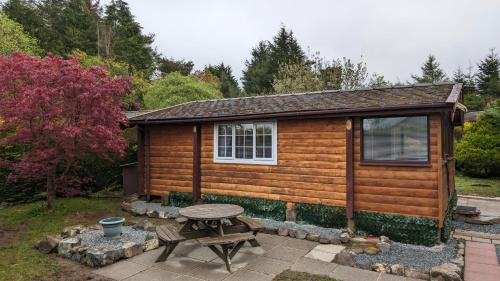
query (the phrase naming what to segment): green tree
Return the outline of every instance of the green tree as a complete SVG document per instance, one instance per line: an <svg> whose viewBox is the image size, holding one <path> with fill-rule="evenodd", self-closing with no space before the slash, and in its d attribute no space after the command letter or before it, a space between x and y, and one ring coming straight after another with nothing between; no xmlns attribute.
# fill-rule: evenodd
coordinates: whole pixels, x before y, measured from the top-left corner
<svg viewBox="0 0 500 281"><path fill-rule="evenodd" d="M500 101L494 106L487 110L485 114L479 115L477 121L473 123L467 122L464 128L464 134L457 146L456 152L457 166L464 174L472 176L485 177L500 176Z"/></svg>
<svg viewBox="0 0 500 281"><path fill-rule="evenodd" d="M274 78L273 87L275 93L291 93L304 92L315 91L323 89L324 83L314 74L309 65L304 62L298 62L300 63L288 64L284 64L279 68L277 76Z"/></svg>
<svg viewBox="0 0 500 281"><path fill-rule="evenodd" d="M237 81L235 77L233 76L231 67L228 65L224 65L224 62L217 65L208 65L207 70L211 72L214 76L218 77L220 84L220 88L222 95L226 98L232 98L240 96L241 92Z"/></svg>
<svg viewBox="0 0 500 281"><path fill-rule="evenodd" d="M341 61L337 61L342 70L341 79L341 88L345 90L357 89L362 88L366 86L366 82L368 75L366 64L363 60L363 58L358 62L354 62L349 59L344 57Z"/></svg>
<svg viewBox="0 0 500 281"><path fill-rule="evenodd" d="M79 50L74 50L71 55L79 57L80 63L83 67L89 67L96 66L104 68L107 74L112 77L124 76L129 78L131 82L131 92L123 97L123 101L127 104L127 110L136 110L143 106L144 95L151 85L151 83L148 79L144 77L145 75L139 71L130 71L131 67L125 63L115 61L111 59L104 59L94 56L89 55Z"/></svg>
<svg viewBox="0 0 500 281"><path fill-rule="evenodd" d="M38 40L45 53L50 52L54 54L66 55L75 49L79 49L89 54L93 55L97 55L97 24L99 17L99 3L89 0L10 0L3 5L2 10L11 18L23 25L25 31Z"/></svg>
<svg viewBox="0 0 500 281"><path fill-rule="evenodd" d="M246 68L243 72L242 78L244 89L247 94L254 95L268 94L272 92L273 88L273 80L276 76L281 65L298 63L305 61L306 57L303 50L294 36L292 31L285 28L286 27L282 25L276 36L274 36L272 42L265 41L261 41L256 47L252 49L251 55L251 59L245 62Z"/></svg>
<svg viewBox="0 0 500 281"><path fill-rule="evenodd" d="M193 61L177 60L173 58L161 57L157 59L157 68L159 72L160 72L162 76L173 72L178 72L182 74L183 75L190 75L193 69L194 65Z"/></svg>
<svg viewBox="0 0 500 281"><path fill-rule="evenodd" d="M154 81L152 85L145 94L144 99L145 109L156 109L170 106L190 101L210 99L217 99L222 98L221 92L212 84L203 82L192 76L185 76L177 72L176 71Z"/></svg>
<svg viewBox="0 0 500 281"><path fill-rule="evenodd" d="M489 54L478 65L478 72L476 76L476 82L477 86L478 94L486 99L490 103L496 99L500 98L500 79L499 75L500 69L500 60L497 54L494 49L491 49Z"/></svg>
<svg viewBox="0 0 500 281"><path fill-rule="evenodd" d="M372 88L389 87L392 85L390 81L386 80L384 76L380 74L375 73L374 72L370 78L370 81L368 82L368 86Z"/></svg>
<svg viewBox="0 0 500 281"><path fill-rule="evenodd" d="M464 88L463 93L464 99L464 103L469 111L479 111L484 110L486 103L485 98L477 94L477 91L475 83L472 72L472 67L470 64L467 72L464 72L460 66L456 70L453 75L453 81L457 83L462 83Z"/></svg>
<svg viewBox="0 0 500 281"><path fill-rule="evenodd" d="M445 74L441 68L434 55L430 54L429 55L426 61L421 68L422 73L421 76L413 75L410 76L418 83L432 83L441 82L447 80L447 78Z"/></svg>
<svg viewBox="0 0 500 281"><path fill-rule="evenodd" d="M151 45L154 40L154 35L146 35L142 34L142 27L135 21L134 17L131 13L128 4L121 0L113 0L105 9L104 23L111 28L110 51L110 56L115 60L125 62L136 70L147 71L151 74L153 70L155 53Z"/></svg>
<svg viewBox="0 0 500 281"><path fill-rule="evenodd" d="M10 55L12 52L17 51L22 52L29 55L39 55L41 50L39 49L37 40L26 34L23 29L22 25L10 19L4 14L0 13L0 38L2 38L0 41L0 55Z"/></svg>

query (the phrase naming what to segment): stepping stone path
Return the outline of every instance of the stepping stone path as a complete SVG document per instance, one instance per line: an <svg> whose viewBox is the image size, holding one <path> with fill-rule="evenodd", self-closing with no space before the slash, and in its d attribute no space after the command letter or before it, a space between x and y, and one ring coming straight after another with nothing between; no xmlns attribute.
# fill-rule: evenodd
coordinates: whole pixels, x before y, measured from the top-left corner
<svg viewBox="0 0 500 281"><path fill-rule="evenodd" d="M500 267L497 260L496 251L494 244L467 241L465 251L465 266L464 281L496 281L500 280Z"/></svg>

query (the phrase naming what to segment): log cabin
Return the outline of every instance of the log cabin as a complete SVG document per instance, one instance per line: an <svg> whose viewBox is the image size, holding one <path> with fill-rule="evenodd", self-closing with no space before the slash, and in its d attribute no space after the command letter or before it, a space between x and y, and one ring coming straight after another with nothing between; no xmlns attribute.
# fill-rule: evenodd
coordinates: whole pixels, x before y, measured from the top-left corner
<svg viewBox="0 0 500 281"><path fill-rule="evenodd" d="M442 83L354 90L339 90L195 101L169 107L131 118L130 123L138 126L139 190L146 195L163 195L172 192L191 192L195 201L203 194L212 194L278 200L287 202L287 208L293 209L293 205L299 203L317 204L345 208L345 215L352 226L354 212L361 211L430 218L437 221L439 228L443 227L449 200L454 190L453 128L463 123L462 84Z"/></svg>

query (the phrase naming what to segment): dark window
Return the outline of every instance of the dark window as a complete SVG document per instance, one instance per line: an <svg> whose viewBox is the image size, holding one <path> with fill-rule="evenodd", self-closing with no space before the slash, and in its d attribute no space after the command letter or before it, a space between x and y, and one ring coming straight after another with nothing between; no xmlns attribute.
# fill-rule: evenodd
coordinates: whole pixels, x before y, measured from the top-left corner
<svg viewBox="0 0 500 281"><path fill-rule="evenodd" d="M428 143L428 116L411 116L409 117L366 118L362 122L362 135L363 142L362 146L363 160L368 161L402 161L427 162L429 158Z"/></svg>

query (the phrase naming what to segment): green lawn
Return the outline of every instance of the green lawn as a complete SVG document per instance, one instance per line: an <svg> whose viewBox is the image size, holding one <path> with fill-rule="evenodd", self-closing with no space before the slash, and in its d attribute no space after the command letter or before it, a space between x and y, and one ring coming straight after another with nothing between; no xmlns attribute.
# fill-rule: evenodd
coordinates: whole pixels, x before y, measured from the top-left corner
<svg viewBox="0 0 500 281"><path fill-rule="evenodd" d="M4 232L0 236L0 280L52 280L51 276L61 267L55 254L47 255L42 254L33 248L36 242L47 235L60 233L64 227L77 224L91 225L97 223L99 219L107 216L118 215L123 216L130 220L134 220L120 209L120 201L103 200L82 198L57 199L57 207L53 210L46 210L44 202L34 203L10 207L0 210L0 232Z"/></svg>
<svg viewBox="0 0 500 281"><path fill-rule="evenodd" d="M457 175L455 178L456 189L459 195L472 195L492 197L500 197L500 178L488 178L490 179L473 178L465 176L461 176Z"/></svg>
<svg viewBox="0 0 500 281"><path fill-rule="evenodd" d="M286 270L278 275L272 280L275 281L341 281L336 279L324 276L311 274L302 272L298 272L290 270Z"/></svg>

